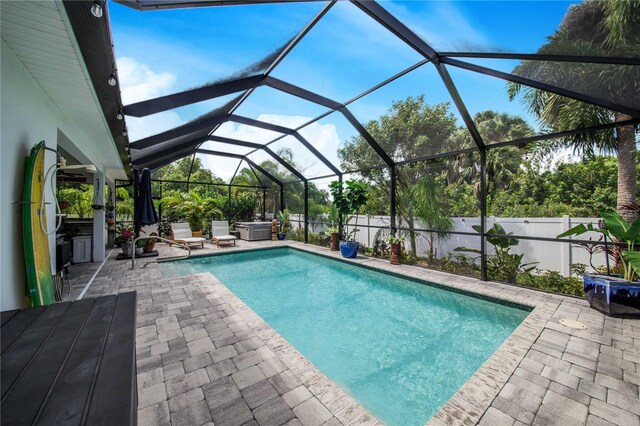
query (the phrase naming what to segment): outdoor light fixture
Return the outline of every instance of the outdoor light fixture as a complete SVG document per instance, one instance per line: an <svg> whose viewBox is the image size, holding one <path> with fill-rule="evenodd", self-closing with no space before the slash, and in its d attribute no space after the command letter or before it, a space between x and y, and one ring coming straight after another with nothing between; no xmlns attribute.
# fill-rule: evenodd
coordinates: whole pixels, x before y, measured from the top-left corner
<svg viewBox="0 0 640 426"><path fill-rule="evenodd" d="M94 2L91 8L91 12L93 16L97 18L101 18L103 15L103 6L104 0L97 0L99 1L94 1Z"/></svg>
<svg viewBox="0 0 640 426"><path fill-rule="evenodd" d="M111 86L115 86L117 82L115 73L112 73L110 76L109 80L108 78L108 84Z"/></svg>
<svg viewBox="0 0 640 426"><path fill-rule="evenodd" d="M122 120L123 118L123 113L122 108L120 108L117 113L116 117L118 120Z"/></svg>
<svg viewBox="0 0 640 426"><path fill-rule="evenodd" d="M125 127L122 132L122 136L125 136L125 138L128 134L126 127Z"/></svg>

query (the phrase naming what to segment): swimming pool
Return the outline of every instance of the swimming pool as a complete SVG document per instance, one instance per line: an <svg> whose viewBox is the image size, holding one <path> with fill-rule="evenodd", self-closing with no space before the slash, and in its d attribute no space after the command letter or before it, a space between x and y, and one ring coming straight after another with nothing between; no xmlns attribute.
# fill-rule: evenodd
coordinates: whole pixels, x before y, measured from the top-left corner
<svg viewBox="0 0 640 426"><path fill-rule="evenodd" d="M455 393L527 316L528 310L489 301L347 263L289 248L230 253L162 264L163 274L177 276L210 271L317 367L382 421L392 425L422 425Z"/></svg>

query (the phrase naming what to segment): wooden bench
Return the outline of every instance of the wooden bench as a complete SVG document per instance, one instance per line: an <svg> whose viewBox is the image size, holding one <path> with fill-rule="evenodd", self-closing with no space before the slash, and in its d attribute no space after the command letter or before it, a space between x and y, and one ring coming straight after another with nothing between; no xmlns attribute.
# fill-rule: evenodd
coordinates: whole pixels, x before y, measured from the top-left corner
<svg viewBox="0 0 640 426"><path fill-rule="evenodd" d="M11 311L1 312L1 401L2 425L36 424L51 425L135 425L137 421L137 396L135 350L136 308L136 291L122 294Z"/></svg>

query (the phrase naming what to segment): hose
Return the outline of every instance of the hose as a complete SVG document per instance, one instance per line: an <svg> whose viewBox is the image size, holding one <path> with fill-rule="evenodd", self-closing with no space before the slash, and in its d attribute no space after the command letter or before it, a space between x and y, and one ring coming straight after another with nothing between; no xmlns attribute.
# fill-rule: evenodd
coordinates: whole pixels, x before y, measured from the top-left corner
<svg viewBox="0 0 640 426"><path fill-rule="evenodd" d="M40 213L39 218L41 230L47 235L52 235L56 233L59 229L62 223L61 211L56 194L55 177L58 169L58 165L54 164L49 168L45 174L43 187L41 196ZM45 194L47 179L51 173L50 182L51 188L53 196L55 206L56 222L56 226L54 230L50 232L47 231L46 226L43 220L45 209Z"/></svg>

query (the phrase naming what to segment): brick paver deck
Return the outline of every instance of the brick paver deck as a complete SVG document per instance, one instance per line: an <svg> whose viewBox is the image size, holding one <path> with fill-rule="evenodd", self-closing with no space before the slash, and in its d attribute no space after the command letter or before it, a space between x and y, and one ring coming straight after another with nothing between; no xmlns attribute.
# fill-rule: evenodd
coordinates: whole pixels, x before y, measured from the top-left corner
<svg viewBox="0 0 640 426"><path fill-rule="evenodd" d="M91 297L131 290L138 291L137 351L140 425L300 425L377 424L377 420L315 367L210 273L174 278L162 277L160 268L155 264L132 271L128 262L109 259L83 297ZM486 282L405 265L393 266L382 260L359 257L355 262L464 290L532 306L534 310L494 354L430 420L428 425L612 425L640 425L640 321L610 318L590 309L585 301L491 282ZM236 247L194 249L194 255L286 244L331 256L340 256L321 248L290 242L241 242ZM559 324L562 318L577 320L587 325L588 330L575 330ZM161 255L180 254L182 250L159 245Z"/></svg>

